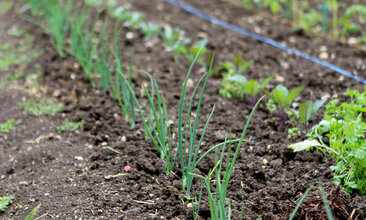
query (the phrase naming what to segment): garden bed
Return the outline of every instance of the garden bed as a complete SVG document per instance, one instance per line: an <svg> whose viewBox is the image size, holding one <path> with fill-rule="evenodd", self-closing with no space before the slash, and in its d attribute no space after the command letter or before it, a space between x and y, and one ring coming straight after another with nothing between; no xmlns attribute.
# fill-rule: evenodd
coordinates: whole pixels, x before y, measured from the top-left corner
<svg viewBox="0 0 366 220"><path fill-rule="evenodd" d="M20 125L9 133L0 137L1 158L0 167L0 196L7 195L14 197L14 202L0 217L16 219L24 217L38 204L42 204L38 212L45 219L57 218L64 219L78 218L113 219L193 219L192 210L185 201L179 173L166 176L163 161L149 139L145 138L143 126L139 118L134 129L123 119L121 110L112 95L92 87L74 57L60 58L43 30L18 18L12 11L0 16L1 23L0 39L6 39L9 26L23 27L36 38L34 48L44 49L43 55L28 64L14 66L2 72L2 76L19 68L32 69L37 62L43 74L38 80L42 86L34 91L21 86L8 87L0 91L0 103L5 103L7 107L0 110L1 123L11 117L20 120ZM249 140L241 149L228 190L232 208L232 219L239 219L242 203L244 219L255 219L261 215L263 219L288 219L304 192L314 183L323 183L335 219L366 219L366 208L363 197L356 193L348 194L341 191L330 180L332 173L329 167L334 164L333 158L316 151L295 153L287 147L292 143L302 141L301 137L287 139L287 130L272 122L274 117L262 101L255 113L245 138ZM208 39L208 48L215 51L218 62L231 60L236 54L254 62L245 75L261 81L269 76L276 75L271 86L282 84L290 88L305 86L301 98L315 100L325 97L346 99L342 96L346 89L364 89L362 84L322 67L280 50L213 25L161 1L119 1L129 9L139 11L146 15L148 20L159 21L184 30L193 41L203 37ZM337 43L312 39L284 25L275 23L229 3L216 0L187 1L186 2L211 15L249 30L257 32L317 57L325 48L329 56L328 61L340 67L365 77L365 52ZM127 39L124 34L133 30L123 28L122 53L125 65L134 59L134 68L148 71L157 81L164 94L172 121L177 121L180 93L190 63L183 60L177 64L171 54L159 43L152 46L146 44L140 32ZM218 83L221 77L217 76L210 79L203 100L198 131L199 135L214 104L215 110L207 130L202 151L225 140L226 133L230 128L234 138L238 139L252 108L242 99L225 99L220 96ZM50 98L64 105L64 110L54 116L27 116L17 104L23 97ZM319 191L314 189L310 192L298 213L297 219L304 219L308 216L324 220L326 216ZM57 128L65 118L75 121L85 120L82 129L76 132L60 132ZM215 166L213 153L198 165L196 172L204 176ZM139 88L150 80L141 73L132 72L133 87ZM203 199L199 215L204 219L208 219L210 215L207 199ZM202 75L201 71L191 76L192 83L187 86L190 94ZM202 181L196 178L190 194L198 196ZM202 198L207 198L205 189Z"/></svg>

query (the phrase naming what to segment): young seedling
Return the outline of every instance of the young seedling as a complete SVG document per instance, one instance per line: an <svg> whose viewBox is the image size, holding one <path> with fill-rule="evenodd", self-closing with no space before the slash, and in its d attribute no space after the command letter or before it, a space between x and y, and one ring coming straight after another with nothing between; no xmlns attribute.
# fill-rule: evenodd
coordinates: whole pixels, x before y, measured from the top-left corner
<svg viewBox="0 0 366 220"><path fill-rule="evenodd" d="M116 7L116 4L107 2L109 14L112 15L110 16L120 22L123 22L125 27L130 27L134 30L136 30L144 20L144 16L141 13L137 12L132 12L128 11L125 7L121 6Z"/></svg>
<svg viewBox="0 0 366 220"><path fill-rule="evenodd" d="M0 212L5 212L8 207L12 202L13 201L13 197L5 196L1 197L0 198Z"/></svg>
<svg viewBox="0 0 366 220"><path fill-rule="evenodd" d="M320 32L324 27L326 30L326 26L327 25L323 24L322 28L319 24L322 18L318 11L317 11L313 9L308 12L299 15L299 25L304 31L309 32Z"/></svg>
<svg viewBox="0 0 366 220"><path fill-rule="evenodd" d="M214 111L214 107L213 107L204 127L200 138L196 145L196 140L197 128L203 96L212 67L213 60L212 59L208 73L199 80L191 96L189 101L187 97L187 83L198 56L196 56L189 69L182 89L179 107L178 118L178 141L177 152L179 157L179 161L183 177L182 178L182 186L183 190L186 190L186 197L189 201L191 199L190 194L191 187L194 176L194 169L198 166L199 162L205 158L210 152L221 146L225 145L226 142L213 146L200 157L198 157L201 146L209 123ZM191 120L192 110L192 106L194 98L200 84L205 77L202 87L197 106L196 107L195 118ZM243 138L253 113L253 110L244 129L241 139L232 140L231 142L239 142L239 146L243 142ZM185 103L185 112L183 113L183 107ZM186 120L183 119L183 114L186 115ZM229 168L232 172L233 167Z"/></svg>
<svg viewBox="0 0 366 220"><path fill-rule="evenodd" d="M275 76L269 76L261 83L255 80L249 80L245 88L245 92L247 96L246 98L250 106L254 106L258 100L258 97L259 93L264 91L266 86L274 77Z"/></svg>
<svg viewBox="0 0 366 220"><path fill-rule="evenodd" d="M230 201L227 197L227 193L228 185L230 181L234 168L236 160L238 156L242 143L243 143L245 134L255 110L263 96L256 104L253 109L246 123L240 138L234 154L231 160L231 146L232 144L231 135L230 133L229 141L225 140L223 147L221 151L221 155L218 160L217 147L215 150L215 158L214 162L215 166L212 171L211 169L206 178L200 175L194 174L193 175L200 178L204 179L208 193L209 198L209 202L211 217L213 219L231 219L231 208ZM214 174L216 186L215 188L216 192L212 194L211 187L211 182L210 178L212 174ZM226 160L226 165L224 162L224 155L226 148L226 144L228 144Z"/></svg>
<svg viewBox="0 0 366 220"><path fill-rule="evenodd" d="M326 196L325 193L324 189L321 183L317 183L323 203L324 207L325 207L326 213L328 220L334 220L334 218ZM292 220L295 219L298 209L300 209L301 205L311 190L314 186L314 184L312 184L305 192L299 201L288 220Z"/></svg>
<svg viewBox="0 0 366 220"><path fill-rule="evenodd" d="M90 12L87 8L83 7L78 9L80 15L76 16L72 16L70 19L70 49L68 52L77 59L83 70L90 82L94 85L92 79L95 72L94 68L99 47L100 43L100 38L95 37L96 33L95 29L97 20L99 19L99 13L96 17L92 23L91 20L87 19Z"/></svg>
<svg viewBox="0 0 366 220"><path fill-rule="evenodd" d="M38 210L41 206L41 204L40 204L34 208L26 217L25 220L32 220L36 214Z"/></svg>
<svg viewBox="0 0 366 220"><path fill-rule="evenodd" d="M218 65L217 66L217 61L214 56L214 52L210 52L207 57L206 61L206 65L207 67L210 66L210 63L213 62L211 71L211 75L215 75L216 74L222 70L222 67Z"/></svg>
<svg viewBox="0 0 366 220"><path fill-rule="evenodd" d="M127 17L126 20L126 25L127 27L131 27L134 31L135 30L139 27L141 22L143 21L144 17L141 13L137 12L129 12Z"/></svg>
<svg viewBox="0 0 366 220"><path fill-rule="evenodd" d="M94 69L96 73L99 73L100 77L100 82L102 86L103 92L106 92L109 88L110 85L112 81L111 77L112 74L110 70L110 57L108 45L109 43L109 35L107 34L107 30L109 26L108 24L108 20L106 18L101 32L99 38L100 36L99 42L102 42L100 46L101 46L101 54L97 56L96 60L95 61Z"/></svg>
<svg viewBox="0 0 366 220"><path fill-rule="evenodd" d="M296 117L296 113L291 109L291 106L293 102L298 95L304 88L303 86L300 86L289 91L285 86L281 85L277 85L275 89L274 89L271 94L268 90L265 90L265 92L270 98L274 104L275 104L280 116L279 125L280 123L281 127L285 127L287 122L290 118L291 117Z"/></svg>
<svg viewBox="0 0 366 220"><path fill-rule="evenodd" d="M169 128L167 110L163 93L159 89L156 80L151 77L146 71L140 71L149 76L151 83L151 92L143 85L143 92L147 95L148 101L147 107L144 112L143 109L140 105L130 85L127 86L138 109L144 126L145 132L156 148L162 159L165 159L166 165L166 174L168 174L173 170L175 162L175 157L173 160L172 147L172 135ZM148 113L150 109L151 114Z"/></svg>
<svg viewBox="0 0 366 220"><path fill-rule="evenodd" d="M154 42L159 34L161 29L161 22L141 22L140 26L143 34L145 35L145 40L147 41Z"/></svg>
<svg viewBox="0 0 366 220"><path fill-rule="evenodd" d="M120 106L125 117L125 120L128 121L131 127L135 127L135 103L134 98L135 96L132 89L132 79L131 75L133 64L131 61L130 67L128 71L128 75L127 79L124 75L124 72L122 59L121 46L121 30L117 24L115 28L114 39L114 48L115 70L114 84L112 80L110 82L110 87L114 95Z"/></svg>
<svg viewBox="0 0 366 220"><path fill-rule="evenodd" d="M198 58L197 62L194 67L192 71L194 73L196 73L200 67L206 67L206 61L204 57L204 55L207 51L206 44L207 46L207 39L201 39L193 46L187 49L184 47L180 47L179 49L180 53L182 53L188 61L190 63L192 63L195 57L197 56Z"/></svg>
<svg viewBox="0 0 366 220"><path fill-rule="evenodd" d="M243 72L252 65L253 61L244 62L243 58L239 56L235 56L232 63L224 62L223 61L222 65L226 70L226 71L223 75L223 80L221 84L222 88L219 92L224 98L227 98L244 97L245 86L246 87L248 83L248 81L246 77L242 75Z"/></svg>
<svg viewBox="0 0 366 220"><path fill-rule="evenodd" d="M186 45L190 42L189 38L184 37L183 31L179 29L174 29L168 26L166 26L161 34L164 41L165 47L167 52L173 52L174 58L176 62L179 62L179 55L185 46Z"/></svg>
<svg viewBox="0 0 366 220"><path fill-rule="evenodd" d="M113 8L115 7L110 5L109 10L109 14L110 14L112 18L114 18L119 21L123 21L122 22L126 21L128 16L129 16L129 12L128 11L125 7L121 6L119 6L115 8Z"/></svg>
<svg viewBox="0 0 366 220"><path fill-rule="evenodd" d="M293 111L297 114L297 118L293 117L291 118L294 119L295 127L289 128L288 129L288 139L296 135L302 136L301 135L305 136L309 131L312 125L311 121L312 122L313 118L316 114L320 108L320 107L328 100L324 99L322 100L318 100L314 102L313 102L309 100L303 103L301 103L300 102L298 111Z"/></svg>
<svg viewBox="0 0 366 220"><path fill-rule="evenodd" d="M231 76L236 75L240 75L253 64L253 61L249 61L245 62L243 57L239 56L235 56L233 59L232 63L224 62L223 61L222 66L226 69L228 74Z"/></svg>
<svg viewBox="0 0 366 220"><path fill-rule="evenodd" d="M16 121L12 118L7 121L3 123L0 123L0 132L7 133L8 133L17 126L18 126L20 122L18 121Z"/></svg>
<svg viewBox="0 0 366 220"><path fill-rule="evenodd" d="M202 183L199 195L199 198L197 202L196 196L192 201L192 212L194 220L196 220L200 219L199 217L199 213L201 201L203 188L203 184Z"/></svg>
<svg viewBox="0 0 366 220"><path fill-rule="evenodd" d="M352 21L352 17L355 15L359 15L360 16L365 20L366 20L366 5L359 5L355 4L357 5L353 5L347 8L344 15L340 18L339 22L342 27L342 35L345 36L354 33L358 31L362 31L362 29L361 25L356 23ZM361 33L364 34L366 33Z"/></svg>
<svg viewBox="0 0 366 220"><path fill-rule="evenodd" d="M70 120L66 118L64 121L64 124L57 127L57 130L64 132L67 131L75 131L79 129L79 127L81 127L84 123L86 121L82 120L78 122L74 122L68 121Z"/></svg>
<svg viewBox="0 0 366 220"><path fill-rule="evenodd" d="M313 102L309 100L303 103L299 104L299 109L298 114L299 118L299 122L305 126L306 133L308 132L309 128L309 122L311 122L313 118L322 105L328 100L324 99L322 100L318 100L314 102Z"/></svg>
<svg viewBox="0 0 366 220"><path fill-rule="evenodd" d="M39 3L35 3L35 11L40 6L43 12L42 17L46 21L47 29L54 38L55 40L55 46L60 56L64 57L65 55L64 48L66 36L68 32L69 22L71 15L71 9L74 4L74 0L67 1L65 5L63 1L58 0L54 1L40 0ZM30 2L34 2L34 0Z"/></svg>
<svg viewBox="0 0 366 220"><path fill-rule="evenodd" d="M267 77L263 83L259 83L258 81L254 80L252 80L248 81L244 76L240 75L233 75L235 76L229 78L229 81L237 83L244 89L244 95L242 96L246 96L246 99L249 105L253 107L256 103L258 100L258 96L260 92L263 92L266 86L274 77L274 76Z"/></svg>

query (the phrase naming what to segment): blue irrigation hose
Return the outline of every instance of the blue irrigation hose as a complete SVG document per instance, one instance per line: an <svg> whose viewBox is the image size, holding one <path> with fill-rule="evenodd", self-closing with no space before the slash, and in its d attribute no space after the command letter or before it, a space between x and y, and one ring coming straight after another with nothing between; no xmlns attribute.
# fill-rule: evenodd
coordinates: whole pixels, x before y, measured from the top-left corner
<svg viewBox="0 0 366 220"><path fill-rule="evenodd" d="M198 10L187 4L180 2L176 0L164 0L164 2L177 6L192 14L208 21L212 23L220 26L226 29L237 32L241 34L278 48L291 53L315 63L319 64L341 74L348 77L356 80L366 85L366 80L347 71L343 69L324 61L305 53L293 48L286 46L271 39L246 30L230 24L208 15Z"/></svg>

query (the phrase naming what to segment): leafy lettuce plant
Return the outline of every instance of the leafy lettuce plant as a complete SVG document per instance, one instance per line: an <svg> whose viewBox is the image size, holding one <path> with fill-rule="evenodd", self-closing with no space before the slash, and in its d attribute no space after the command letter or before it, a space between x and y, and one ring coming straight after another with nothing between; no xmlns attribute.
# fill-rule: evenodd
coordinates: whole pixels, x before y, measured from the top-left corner
<svg viewBox="0 0 366 220"><path fill-rule="evenodd" d="M267 90L265 90L265 93L270 97L270 101L275 104L275 108L278 112L280 117L279 124L283 127L285 127L290 117L296 117L296 114L291 107L291 106L295 99L298 95L304 88L304 86L300 86L295 88L290 91L284 86L280 84L281 85L277 85L275 89L273 89L271 93Z"/></svg>
<svg viewBox="0 0 366 220"><path fill-rule="evenodd" d="M335 99L329 102L326 106L326 110L324 114L324 119L317 125L312 128L308 135L311 138L317 138L321 144L309 144L302 147L302 150L311 148L317 145L319 145L333 156L336 161L336 165L330 167L334 174L332 181L336 184L340 184L344 186L344 191L349 192L356 190L362 195L366 194L366 142L365 138L366 128L366 124L363 117L366 111L366 90L362 93L356 90L351 90L344 93L350 97L350 101L340 103L338 99ZM329 147L327 147L323 141L323 137L328 137L329 141Z"/></svg>

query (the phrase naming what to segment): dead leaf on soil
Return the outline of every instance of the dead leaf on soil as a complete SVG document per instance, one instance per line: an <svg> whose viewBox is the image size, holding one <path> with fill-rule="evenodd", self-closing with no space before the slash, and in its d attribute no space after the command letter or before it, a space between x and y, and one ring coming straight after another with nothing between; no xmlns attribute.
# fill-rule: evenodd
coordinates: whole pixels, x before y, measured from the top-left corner
<svg viewBox="0 0 366 220"><path fill-rule="evenodd" d="M121 176L125 176L129 174L127 173L117 173L119 174L112 175L108 175L104 177L104 178L108 180L114 178L120 177Z"/></svg>
<svg viewBox="0 0 366 220"><path fill-rule="evenodd" d="M55 133L51 133L47 135L42 135L37 138L34 140L28 140L24 141L25 143L32 144L39 144L42 140L46 139L50 139L48 140L55 138L53 139L57 139L60 140L61 138L61 136L57 135L53 134Z"/></svg>

